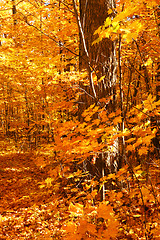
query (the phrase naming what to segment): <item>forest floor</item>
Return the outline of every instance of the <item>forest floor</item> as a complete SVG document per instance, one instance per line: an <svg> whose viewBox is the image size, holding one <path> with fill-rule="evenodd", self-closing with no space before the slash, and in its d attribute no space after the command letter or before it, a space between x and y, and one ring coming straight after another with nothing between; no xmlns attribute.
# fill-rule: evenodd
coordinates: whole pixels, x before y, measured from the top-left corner
<svg viewBox="0 0 160 240"><path fill-rule="evenodd" d="M32 154L14 153L16 154L4 154L0 156L0 239L11 240L20 239L18 240L27 239L44 239L48 240L53 239L55 229L53 228L54 202L54 197L52 191L45 191L44 188L41 188L41 184L47 179L48 175L48 170L44 163L43 168L37 166L36 157Z"/></svg>
<svg viewBox="0 0 160 240"><path fill-rule="evenodd" d="M55 182L50 182L52 175L53 161L52 157L43 153L14 153L0 154L0 240L30 240L34 239L43 240L56 240L61 239L61 233L59 229L63 226L65 226L64 222L63 222L68 213L66 209L66 202L68 205L68 199L63 198L62 190L60 183L56 179ZM133 189L133 193L131 196L124 193L126 197L121 198L121 205L115 205L122 218L125 217L125 212L130 210L130 217L129 224L133 225L133 228L138 235L136 228L140 223L143 228L143 223L139 217L143 215L144 208L141 202L141 197L137 197L140 189ZM152 239L159 239L159 228L157 227L159 223L159 218L157 218L158 212L158 207L155 203L155 199L146 188L142 188L144 195L144 199L148 210L146 210L147 226L151 226L153 234L157 238L149 238ZM124 216L121 206L125 207ZM138 238L124 238L119 239L140 239ZM132 205L126 203L132 200ZM59 198L59 190L61 194ZM114 194L110 199L114 198ZM117 200L113 202L117 204ZM132 214L134 218L130 218ZM116 200L118 195L115 195ZM160 195L157 195L157 200ZM159 176L157 172L157 178ZM121 192L119 195L123 195ZM119 199L118 204L120 204ZM104 214L104 209L102 213Z"/></svg>

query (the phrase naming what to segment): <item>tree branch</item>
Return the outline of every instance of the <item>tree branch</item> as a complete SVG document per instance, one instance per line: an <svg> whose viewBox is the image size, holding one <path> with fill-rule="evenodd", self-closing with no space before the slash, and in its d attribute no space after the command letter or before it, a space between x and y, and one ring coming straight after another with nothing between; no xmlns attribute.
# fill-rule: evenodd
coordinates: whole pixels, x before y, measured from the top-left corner
<svg viewBox="0 0 160 240"><path fill-rule="evenodd" d="M86 64L87 62L87 67L89 75L90 85L92 91L95 99L97 99L97 96L96 91L94 85L91 67L89 59L89 54L87 48L85 39L84 34L81 23L78 13L77 8L77 4L76 6L75 0L72 0L74 11L77 22L78 27L80 35L81 35L84 49L87 59Z"/></svg>

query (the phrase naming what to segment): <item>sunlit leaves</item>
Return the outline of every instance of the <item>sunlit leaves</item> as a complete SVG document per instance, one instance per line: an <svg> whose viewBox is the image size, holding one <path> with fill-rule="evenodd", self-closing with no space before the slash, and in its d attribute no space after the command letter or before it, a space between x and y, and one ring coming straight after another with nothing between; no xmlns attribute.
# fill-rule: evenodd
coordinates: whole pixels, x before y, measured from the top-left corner
<svg viewBox="0 0 160 240"><path fill-rule="evenodd" d="M23 237L43 239L117 239L139 239L157 237L159 233L157 214L159 195L158 191L159 157L159 144L158 140L159 128L160 101L156 90L159 64L159 40L156 9L159 2L156 0L152 1L126 0L117 1L117 8L108 10L109 15L102 26L95 31L95 44L106 38L117 39L118 63L115 93L109 91L101 98L92 100L92 96L88 90L89 80L87 72L78 72L78 62L76 57L67 51L65 47L78 55L78 32L70 1L49 1L45 3L32 0L28 2L16 2L17 13L14 17L17 22L15 27L12 15L12 1L1 1L0 5L1 13L1 34L0 41L1 45L0 98L1 117L0 121L1 153L16 151L21 152L32 151L32 156L28 156L23 163L24 165L32 158L32 164L27 168L22 170L12 166L14 158L7 159L10 168L0 169L3 176L2 183L2 189L7 186L5 193L2 197L0 224L5 230L11 229L10 233L14 231L19 234L19 238ZM108 80L103 72L94 72L92 68L96 87L105 82L107 87ZM122 169L113 172L110 166L122 160ZM105 167L104 177L98 163L103 155ZM105 187L105 195L106 201L100 202L103 187ZM89 95L85 103L79 97L85 93ZM121 95L119 87L120 77L122 81ZM112 75L112 59L110 59L110 70ZM19 154L16 158L16 163L19 164ZM17 212L12 213L13 208L18 208ZM119 34L121 38L122 48L120 47ZM117 104L112 109L114 100ZM80 113L81 105L84 111ZM106 64L101 62L102 68ZM17 192L19 188L23 194ZM7 171L13 172L7 175ZM28 171L26 176L24 171Z"/></svg>
<svg viewBox="0 0 160 240"><path fill-rule="evenodd" d="M79 204L78 203L74 205L75 204L70 203L69 210L71 213L71 215L75 216L79 216L83 215L83 205Z"/></svg>
<svg viewBox="0 0 160 240"><path fill-rule="evenodd" d="M108 231L108 235L107 239L110 239L110 237L114 237L117 235L118 231L118 222L115 217L111 206L107 206L107 202L100 203L98 206L91 206L89 202L88 203L85 208L83 205L77 203L75 204L70 203L69 209L70 217L75 220L65 223L62 229L65 239L69 239L66 237L71 237L71 240L74 232L74 236L76 239L80 239L83 237L84 239L88 239L88 237L96 239L103 236L107 236Z"/></svg>
<svg viewBox="0 0 160 240"><path fill-rule="evenodd" d="M145 1L147 2L142 1L138 1L140 2L134 1L128 1L128 2L124 4L122 8L124 10L120 10L114 18L110 17L108 17L105 21L103 26L98 28L94 33L99 35L99 37L92 43L94 44L99 42L100 41L104 38L109 38L111 37L113 39L118 38L118 35L121 34L122 39L128 43L132 42L133 38L135 41L138 37L145 29L147 27L145 21L143 21L143 17L145 20L147 13L147 9L151 9L152 12L154 8L157 4L156 1L152 2ZM117 4L119 5L119 1Z"/></svg>
<svg viewBox="0 0 160 240"><path fill-rule="evenodd" d="M99 218L109 219L110 217L113 213L112 211L113 211L112 207L109 205L106 204L108 203L103 202L99 204L97 212Z"/></svg>

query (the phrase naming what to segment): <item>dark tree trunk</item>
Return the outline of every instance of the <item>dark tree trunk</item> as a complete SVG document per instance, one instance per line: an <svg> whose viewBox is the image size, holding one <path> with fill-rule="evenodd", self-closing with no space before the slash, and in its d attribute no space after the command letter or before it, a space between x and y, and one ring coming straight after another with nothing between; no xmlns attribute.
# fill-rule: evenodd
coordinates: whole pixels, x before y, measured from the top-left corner
<svg viewBox="0 0 160 240"><path fill-rule="evenodd" d="M79 119L83 111L90 106L90 104L96 103L102 98L106 98L112 96L112 100L108 106L107 111L114 111L116 106L115 102L116 92L115 88L116 82L116 71L117 67L116 54L116 42L109 39L104 39L98 44L92 44L93 42L98 36L93 34L97 29L104 24L104 22L108 16L114 17L114 12L115 4L114 0L102 0L98 1L94 0L80 0L80 20L81 28L80 35L79 58L79 64L80 70L84 69L88 70L90 81L90 86L79 86L89 94L84 93L80 98L80 102L84 102L79 107ZM92 73L96 74L98 80L103 76L104 78L102 81L98 82L98 85L95 85L92 80ZM113 9L112 15L108 15L108 9Z"/></svg>
<svg viewBox="0 0 160 240"><path fill-rule="evenodd" d="M72 0L79 30L80 37L79 56L79 66L80 70L86 69L88 71L88 75L90 83L88 86L79 85L83 90L84 94L81 95L79 101L79 120L83 122L82 112L92 104L94 103L98 104L100 98L108 98L112 95L112 99L108 105L107 104L106 111L109 113L115 111L116 107L116 71L117 67L116 52L116 42L109 39L104 39L98 44L92 44L93 42L98 36L94 34L97 29L104 24L104 22L108 16L114 17L115 1L113 0L80 0L80 19L77 10L75 0ZM99 155L97 159L97 169L101 169L101 178L107 171L104 169L106 165L104 160L106 159L108 165L113 169L112 160L114 162L113 158L116 158L117 153L117 149L115 149L115 153L107 153L107 157L104 153ZM96 85L93 80L93 73L97 75L97 79L100 79L103 75L103 80L98 82ZM111 15L107 14L109 9L113 10ZM104 187L101 198L104 201Z"/></svg>
<svg viewBox="0 0 160 240"><path fill-rule="evenodd" d="M114 89L116 81L116 55L115 42L108 39L104 39L98 44L92 44L97 37L97 35L94 35L95 30L104 24L104 22L108 16L108 9L114 9L115 5L114 0L98 0L100 1L92 0L80 0L80 19L83 33L84 33L85 42L89 57L87 59L86 53L84 49L84 44L82 40L82 36L80 33L80 49L79 53L80 59L79 61L80 69L87 69L88 60L91 68L95 72L99 80L103 76L105 76L104 80L100 83L96 92L98 99L109 95L114 94Z"/></svg>

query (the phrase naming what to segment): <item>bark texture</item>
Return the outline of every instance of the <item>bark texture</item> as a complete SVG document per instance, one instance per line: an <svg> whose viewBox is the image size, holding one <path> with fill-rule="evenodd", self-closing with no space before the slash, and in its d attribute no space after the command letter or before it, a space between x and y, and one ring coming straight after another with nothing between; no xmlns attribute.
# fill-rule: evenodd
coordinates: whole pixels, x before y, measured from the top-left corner
<svg viewBox="0 0 160 240"><path fill-rule="evenodd" d="M92 104L94 103L98 104L99 99L112 97L110 101L105 108L108 113L115 111L116 107L116 74L117 65L116 54L116 42L114 42L109 39L104 39L98 44L92 44L93 42L98 36L94 34L97 29L104 24L104 22L108 16L114 17L115 0L80 0L80 39L79 64L80 70L87 69L90 77L90 85L86 86L80 85L80 87L84 89L84 94L81 95L80 99L79 112L80 120L83 121L81 113ZM108 173L107 167L108 165L109 172L113 172L117 166L117 157L118 141L117 139L113 145L113 149L115 146L115 151L109 152L105 152L98 155L96 162L96 168L102 177ZM92 77L92 73L96 74L98 80L99 79L103 76L103 80L97 82L99 83L95 85ZM101 196L101 200L105 200L105 186L103 186ZM108 14L108 9L112 9L113 11L111 15Z"/></svg>
<svg viewBox="0 0 160 240"><path fill-rule="evenodd" d="M108 39L104 39L98 44L92 44L93 42L98 36L94 34L95 30L104 24L104 22L108 16L108 9L115 9L115 2L112 0L98 0L100 1L92 0L80 0L80 19L83 33L84 33L85 42L88 53L88 58L86 54L84 47L84 43L82 40L82 36L80 33L80 49L79 53L80 59L80 70L87 69L88 60L90 65L91 70L96 74L99 80L102 76L106 77L95 86L97 100L98 99L112 95L114 100L115 96L116 72L117 63L116 58L116 43ZM93 101L93 99L89 99L89 96L85 97L87 108ZM92 90L86 87L84 89L92 95ZM112 106L112 110L115 108L115 102Z"/></svg>

